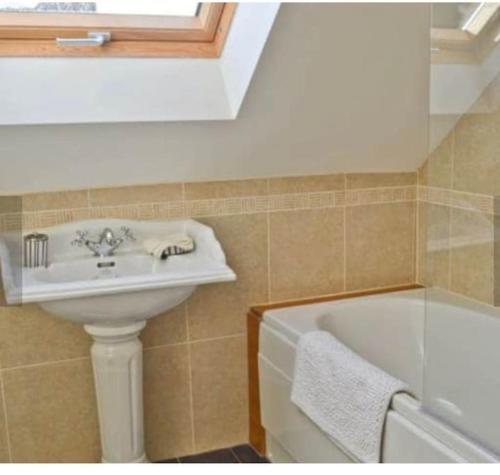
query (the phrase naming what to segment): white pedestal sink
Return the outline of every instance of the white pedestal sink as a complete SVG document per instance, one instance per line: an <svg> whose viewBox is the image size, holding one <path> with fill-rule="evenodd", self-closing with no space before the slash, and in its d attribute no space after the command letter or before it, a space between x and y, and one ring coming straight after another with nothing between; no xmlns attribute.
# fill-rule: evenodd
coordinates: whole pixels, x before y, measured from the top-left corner
<svg viewBox="0 0 500 475"><path fill-rule="evenodd" d="M197 285L236 280L235 274L226 264L224 253L211 228L192 220L166 221L133 221L105 219L71 223L42 230L49 235L49 267L33 269L22 268L22 237L20 233L5 233L0 240L0 258L5 296L8 304L37 303L51 314L82 324L94 340L91 350L95 381L101 438L103 462L147 462L144 446L142 376L142 345L138 337L148 319L160 314L179 304L191 295ZM77 230L85 230L97 235L106 227L117 229L123 226L129 227L137 239L123 244L113 256L102 258L93 256L89 249L70 246ZM189 254L174 256L162 261L147 255L142 246L143 239L156 238L180 232L190 235L196 243L196 250Z"/></svg>

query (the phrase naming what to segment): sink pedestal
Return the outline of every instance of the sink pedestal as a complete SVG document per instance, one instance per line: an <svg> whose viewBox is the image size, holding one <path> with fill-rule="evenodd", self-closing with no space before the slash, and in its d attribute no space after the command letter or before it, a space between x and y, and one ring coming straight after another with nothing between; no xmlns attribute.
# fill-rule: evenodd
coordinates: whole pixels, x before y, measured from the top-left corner
<svg viewBox="0 0 500 475"><path fill-rule="evenodd" d="M103 462L147 462L144 446L142 367L142 344L137 337L145 325L145 321L140 321L121 326L84 325L85 330L95 339L91 349L92 362L95 382Z"/></svg>

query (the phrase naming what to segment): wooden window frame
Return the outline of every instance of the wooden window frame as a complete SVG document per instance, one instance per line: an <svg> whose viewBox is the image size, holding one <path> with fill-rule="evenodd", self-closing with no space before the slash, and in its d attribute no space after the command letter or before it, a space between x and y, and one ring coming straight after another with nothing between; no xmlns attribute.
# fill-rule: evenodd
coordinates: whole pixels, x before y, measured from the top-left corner
<svg viewBox="0 0 500 475"><path fill-rule="evenodd" d="M220 56L236 9L236 3L202 3L196 17L169 16L88 14L0 13L0 57L164 57L205 58L216 58ZM102 46L71 47L58 45L55 40L57 37L68 38L85 38L89 31L110 31L112 40Z"/></svg>

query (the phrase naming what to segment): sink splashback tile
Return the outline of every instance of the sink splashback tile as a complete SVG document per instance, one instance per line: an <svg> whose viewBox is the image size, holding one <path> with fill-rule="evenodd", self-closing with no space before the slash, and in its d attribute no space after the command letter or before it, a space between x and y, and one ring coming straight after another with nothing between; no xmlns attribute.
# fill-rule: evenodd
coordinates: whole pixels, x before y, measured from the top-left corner
<svg viewBox="0 0 500 475"><path fill-rule="evenodd" d="M346 188L349 189L377 188L382 187L407 186L412 185L416 185L417 180L417 176L416 172L403 172L401 173L350 173L346 175Z"/></svg>
<svg viewBox="0 0 500 475"><path fill-rule="evenodd" d="M411 283L415 280L414 271L414 241L412 237L415 233L415 203L391 203L376 205L350 207L346 209L346 290L355 290L385 286L397 285L403 283Z"/></svg>
<svg viewBox="0 0 500 475"><path fill-rule="evenodd" d="M0 306L0 368L8 368L64 360L88 356L91 343L91 339L85 332L82 326L49 315L36 305L27 305L23 306Z"/></svg>
<svg viewBox="0 0 500 475"><path fill-rule="evenodd" d="M83 208L87 207L89 205L88 198L88 190L82 190L80 191L67 191L29 194L23 195L22 200L23 211L29 212L30 211L57 210Z"/></svg>
<svg viewBox="0 0 500 475"><path fill-rule="evenodd" d="M494 195L500 194L500 168L498 164L498 152L500 145L500 129L497 112L496 117L492 114L465 114L454 129L455 143L453 166L453 188L457 190Z"/></svg>
<svg viewBox="0 0 500 475"><path fill-rule="evenodd" d="M144 350L144 388L145 430L146 450L151 460L157 460L194 453L192 427L189 361L188 344L180 344Z"/></svg>
<svg viewBox="0 0 500 475"><path fill-rule="evenodd" d="M248 180L234 180L224 181L202 182L197 182L185 183L184 187L185 191L185 200L217 199L237 197L267 195L268 191L268 184L266 179L250 179Z"/></svg>
<svg viewBox="0 0 500 475"><path fill-rule="evenodd" d="M338 208L306 211L297 211L279 212L270 214L270 286L271 300L286 300L344 291L344 209Z"/></svg>
<svg viewBox="0 0 500 475"><path fill-rule="evenodd" d="M187 341L186 303L183 303L165 313L147 321L145 329L141 332L140 337L143 344L144 348L156 347L176 343L182 343Z"/></svg>
<svg viewBox="0 0 500 475"><path fill-rule="evenodd" d="M430 203L420 203L421 208L419 215L420 227L425 230L425 235L421 235L419 241L419 246L425 248L420 250L420 256L422 256L422 252L427 253L428 258L424 261L425 269L419 269L419 275L426 275L430 282L442 288L449 288L450 278L450 230L451 208Z"/></svg>
<svg viewBox="0 0 500 475"><path fill-rule="evenodd" d="M248 440L248 407L246 362L247 360L245 335L202 342L190 343L192 376L195 449L197 453L211 450L217 448L237 445Z"/></svg>
<svg viewBox="0 0 500 475"><path fill-rule="evenodd" d="M451 281L450 286L452 291L489 304L493 304L494 264L494 237L493 216L472 211L457 209L453 209L451 216Z"/></svg>
<svg viewBox="0 0 500 475"><path fill-rule="evenodd" d="M269 194L290 194L315 192L338 191L343 191L345 188L345 174L331 174L329 175L320 175L291 177L278 177L269 179Z"/></svg>
<svg viewBox="0 0 500 475"><path fill-rule="evenodd" d="M452 157L454 142L454 132L452 131L435 150L431 153L418 172L418 185L445 188L451 188L452 184Z"/></svg>
<svg viewBox="0 0 500 475"><path fill-rule="evenodd" d="M263 214L256 214L202 219L201 221L213 228L226 254L228 264L235 272L238 280L230 285L220 284L199 287L187 302L188 314L189 334L190 340L198 340L245 332L245 316L250 303L260 303L268 300L268 288L267 217Z"/></svg>
<svg viewBox="0 0 500 475"><path fill-rule="evenodd" d="M22 200L23 202L22 196L5 196L0 199L0 214L8 213L10 214L14 214L22 212Z"/></svg>
<svg viewBox="0 0 500 475"><path fill-rule="evenodd" d="M0 463L6 463L10 461L9 449L7 439L8 435L7 434L6 420L4 410L3 387L2 388L3 383L0 375Z"/></svg>
<svg viewBox="0 0 500 475"><path fill-rule="evenodd" d="M82 359L58 363L3 371L4 389L8 414L10 442L13 462L96 462L100 460L100 448L92 369L89 359Z"/></svg>
<svg viewBox="0 0 500 475"><path fill-rule="evenodd" d="M162 184L134 186L107 188L91 189L89 197L91 207L108 206L133 204L159 202L176 201L180 201L183 197L183 185L177 182L172 184Z"/></svg>

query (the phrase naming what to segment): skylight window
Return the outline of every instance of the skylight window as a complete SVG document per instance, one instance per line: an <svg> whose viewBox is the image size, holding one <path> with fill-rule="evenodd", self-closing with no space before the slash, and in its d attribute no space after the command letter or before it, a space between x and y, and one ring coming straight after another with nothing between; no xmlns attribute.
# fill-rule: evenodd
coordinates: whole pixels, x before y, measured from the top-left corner
<svg viewBox="0 0 500 475"><path fill-rule="evenodd" d="M158 15L181 16L193 17L197 15L199 3L187 0L175 1L149 0L101 0L77 2L66 2L34 1L25 0L13 1L0 1L0 12L23 13L74 13L97 14L140 15Z"/></svg>
<svg viewBox="0 0 500 475"><path fill-rule="evenodd" d="M485 2L477 3L470 2L468 3L432 3L432 27L431 32L432 62L437 63L452 63L457 64L480 63L485 60L498 43L500 36L500 3Z"/></svg>
<svg viewBox="0 0 500 475"><path fill-rule="evenodd" d="M0 1L0 56L139 56L216 57L220 54L236 4L218 3L200 3L187 0L176 1L158 0L101 0L77 2L53 2L24 0L10 1Z"/></svg>

